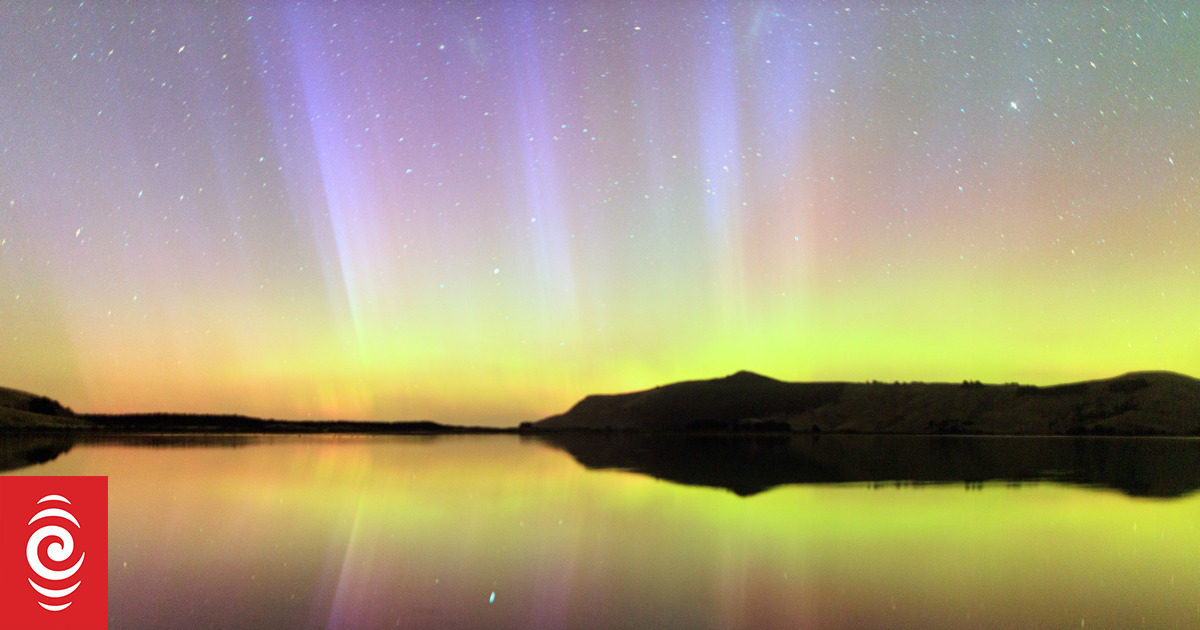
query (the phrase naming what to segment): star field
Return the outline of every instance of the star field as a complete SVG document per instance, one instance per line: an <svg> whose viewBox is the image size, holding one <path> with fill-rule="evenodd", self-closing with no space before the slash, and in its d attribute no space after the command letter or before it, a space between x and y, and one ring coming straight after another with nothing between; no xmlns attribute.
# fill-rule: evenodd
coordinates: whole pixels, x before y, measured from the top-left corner
<svg viewBox="0 0 1200 630"><path fill-rule="evenodd" d="M586 2L526 3L10 2L0 13L0 384L52 395L79 410L233 412L277 417L418 418L505 425L561 411L585 393L632 389L750 369L788 380L958 380L1062 382L1155 368L1200 375L1200 130L1200 8L1191 2L1035 3Z"/></svg>

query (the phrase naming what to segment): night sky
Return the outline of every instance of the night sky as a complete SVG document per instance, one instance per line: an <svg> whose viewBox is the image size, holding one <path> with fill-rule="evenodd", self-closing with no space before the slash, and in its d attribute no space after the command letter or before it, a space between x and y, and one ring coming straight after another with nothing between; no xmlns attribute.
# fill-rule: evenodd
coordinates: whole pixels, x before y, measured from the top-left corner
<svg viewBox="0 0 1200 630"><path fill-rule="evenodd" d="M547 3L485 2L134 2L7 2L0 6L0 384L56 397L81 412L170 411L509 424L559 412L587 393L626 390L750 369L787 380L925 380L1054 383L1156 368L1200 375L1200 6L1193 2L583 2Z"/></svg>

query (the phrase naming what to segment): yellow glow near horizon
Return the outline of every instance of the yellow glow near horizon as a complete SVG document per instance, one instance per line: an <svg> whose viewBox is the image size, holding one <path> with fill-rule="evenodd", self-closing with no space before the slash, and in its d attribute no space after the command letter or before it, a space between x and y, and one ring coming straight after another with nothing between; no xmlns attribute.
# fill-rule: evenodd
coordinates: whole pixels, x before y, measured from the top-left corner
<svg viewBox="0 0 1200 630"><path fill-rule="evenodd" d="M648 3L606 13L586 4L564 8L551 23L531 8L493 7L481 12L417 1L404 12L358 5L288 9L225 3L155 16L145 29L107 6L56 7L40 1L1 17L0 86L7 95L0 133L0 384L49 395L80 411L238 413L281 418L414 419L506 426L560 412L583 396L752 370L785 380L973 380L1051 384L1157 368L1200 375L1200 142L1200 75L1181 59L1200 58L1200 27L1186 12L1132 4L1098 12L1073 3L1008 12L832 11L806 5ZM177 54L161 55L163 32L188 41Z"/></svg>

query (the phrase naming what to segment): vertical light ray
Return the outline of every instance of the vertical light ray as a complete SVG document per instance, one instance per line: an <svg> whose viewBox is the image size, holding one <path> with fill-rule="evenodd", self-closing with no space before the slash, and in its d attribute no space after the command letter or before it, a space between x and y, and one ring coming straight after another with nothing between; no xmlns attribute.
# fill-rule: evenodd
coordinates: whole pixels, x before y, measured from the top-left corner
<svg viewBox="0 0 1200 630"><path fill-rule="evenodd" d="M327 627L337 628L346 626L345 619L352 618L358 602L353 600L361 597L364 584L370 582L370 573L361 566L365 558L358 553L357 547L360 542L361 528L363 523L364 503L367 497L364 489L360 488L348 537L341 558L337 582L334 589Z"/></svg>
<svg viewBox="0 0 1200 630"><path fill-rule="evenodd" d="M757 8L752 25L745 34L745 45L752 60L746 73L759 89L749 104L753 121L746 135L752 142L754 154L748 161L747 199L751 207L752 223L745 236L748 253L748 275L755 279L751 289L757 296L759 305L775 304L782 298L791 297L789 304L805 301L810 262L815 257L814 200L809 179L813 174L815 157L810 130L819 109L811 92L811 76L823 69L816 48L801 38L807 28L807 13L793 6L786 12L776 6L765 5Z"/></svg>
<svg viewBox="0 0 1200 630"><path fill-rule="evenodd" d="M297 86L303 89L303 73L297 60L297 47L282 43L304 35L291 33L291 28L303 24L269 12L255 22L252 14L247 21L252 30L252 46L257 62L265 67L274 63L274 73L270 76L258 74L273 137L274 159L284 174L284 206L295 224L305 229L300 231L308 236L315 251L324 289L324 300L333 321L333 335L337 340L358 346L360 338L338 249L338 243L329 214L321 168L312 134L311 116L303 99L295 99Z"/></svg>
<svg viewBox="0 0 1200 630"><path fill-rule="evenodd" d="M553 83L543 70L540 49L542 41L530 6L510 12L507 29L514 35L508 38L514 92L511 96L519 123L510 132L510 144L520 153L519 172L509 174L508 198L512 221L518 228L518 248L532 250L537 291L536 311L543 314L553 313L570 321L575 319L576 304L573 265L568 246L569 230L564 216L565 208L559 162L570 149L569 134L579 133L564 122L551 123L551 106L562 107L555 94L549 93L546 86L562 82L558 76ZM559 33L548 33L547 37L558 38Z"/></svg>
<svg viewBox="0 0 1200 630"><path fill-rule="evenodd" d="M354 164L348 145L348 126L343 123L347 116L339 109L334 87L340 83L319 46L320 26L309 24L302 10L291 13L291 28L298 52L300 77L317 160L319 164L329 224L334 238L337 256L336 264L327 263L328 267L340 269L353 324L359 357L363 357L367 343L365 327L365 308L371 296L363 294L362 280L369 263L365 231L371 228L359 225L373 212L369 199L363 199L371 190L362 177L355 177Z"/></svg>
<svg viewBox="0 0 1200 630"><path fill-rule="evenodd" d="M735 28L727 3L713 2L708 5L709 38L703 45L701 66L696 87L697 119L703 155L700 159L703 191L703 212L709 246L713 251L714 278L721 301L718 311L723 315L723 326L736 326L744 314L745 302L745 285L742 243L741 178L743 170L740 132L742 88L738 81Z"/></svg>
<svg viewBox="0 0 1200 630"><path fill-rule="evenodd" d="M796 378L982 378L1060 382L1150 367L1199 372L1194 320L1199 144L1191 142L1200 112L1194 52L1200 49L1196 12L1159 0L1094 9L1069 4L974 6L735 2L531 5L498 3L166 4L134 0L117 6L32 0L0 5L0 355L0 381L53 395L86 392L66 404L85 410L251 411L290 417L344 411L374 417L456 415L498 425L553 413L582 395L754 368Z"/></svg>

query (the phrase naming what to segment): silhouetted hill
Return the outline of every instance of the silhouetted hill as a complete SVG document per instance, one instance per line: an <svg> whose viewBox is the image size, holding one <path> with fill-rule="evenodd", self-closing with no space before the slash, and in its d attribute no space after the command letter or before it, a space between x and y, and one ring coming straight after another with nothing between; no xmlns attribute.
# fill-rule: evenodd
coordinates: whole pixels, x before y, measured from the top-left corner
<svg viewBox="0 0 1200 630"><path fill-rule="evenodd" d="M926 434L1041 435L1200 435L1200 380L1169 372L1137 372L1110 379L1042 387L1013 384L987 385L976 382L950 383L787 383L746 371L720 379L683 382L626 394L588 396L564 414L550 417L526 427L535 430L569 429L663 431L802 432Z"/></svg>
<svg viewBox="0 0 1200 630"><path fill-rule="evenodd" d="M18 390L0 387L0 430L10 429L46 429L51 430L89 427L89 423L76 417L71 410L52 399Z"/></svg>

